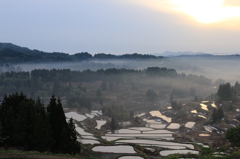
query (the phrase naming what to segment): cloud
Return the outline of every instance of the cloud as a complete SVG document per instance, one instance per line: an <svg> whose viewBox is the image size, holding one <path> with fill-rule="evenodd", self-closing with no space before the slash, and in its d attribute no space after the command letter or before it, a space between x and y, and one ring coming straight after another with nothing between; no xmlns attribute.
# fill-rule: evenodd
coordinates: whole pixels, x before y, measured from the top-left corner
<svg viewBox="0 0 240 159"><path fill-rule="evenodd" d="M225 0L223 4L225 6L238 7L240 7L240 1L238 0Z"/></svg>

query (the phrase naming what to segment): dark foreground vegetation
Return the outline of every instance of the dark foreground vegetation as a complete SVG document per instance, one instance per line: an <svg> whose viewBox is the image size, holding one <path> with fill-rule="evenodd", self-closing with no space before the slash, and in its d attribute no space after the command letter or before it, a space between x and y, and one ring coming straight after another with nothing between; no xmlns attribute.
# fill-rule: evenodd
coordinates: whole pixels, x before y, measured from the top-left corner
<svg viewBox="0 0 240 159"><path fill-rule="evenodd" d="M14 94L4 96L3 100L0 105L0 146L6 149L11 148L16 148L26 150L34 150L42 152L62 153L75 154L80 152L80 145L77 141L76 133L74 124L71 118L67 124L60 99L52 96L46 110L44 105L41 103L40 99L34 100L21 93L21 94L16 93Z"/></svg>

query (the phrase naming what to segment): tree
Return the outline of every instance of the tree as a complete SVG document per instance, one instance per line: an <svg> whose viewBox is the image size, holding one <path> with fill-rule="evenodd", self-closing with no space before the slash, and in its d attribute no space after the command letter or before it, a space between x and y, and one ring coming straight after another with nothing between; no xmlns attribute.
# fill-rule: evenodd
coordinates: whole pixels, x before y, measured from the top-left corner
<svg viewBox="0 0 240 159"><path fill-rule="evenodd" d="M177 109L178 106L176 101L172 101L171 105L172 109Z"/></svg>
<svg viewBox="0 0 240 159"><path fill-rule="evenodd" d="M107 89L107 85L106 81L103 81L101 84L101 89L102 91L106 91Z"/></svg>
<svg viewBox="0 0 240 159"><path fill-rule="evenodd" d="M70 143L68 148L71 153L75 155L75 154L80 152L80 145L77 141L77 136L75 126L72 118L71 118L68 123L69 133L69 135L71 139Z"/></svg>
<svg viewBox="0 0 240 159"><path fill-rule="evenodd" d="M34 128L36 120L34 105L34 102L35 101L26 99L27 100L24 100L20 103L18 113L16 113L16 118L13 133L12 140L13 138L13 144L17 146L21 147L27 150L30 150L32 145L33 136Z"/></svg>
<svg viewBox="0 0 240 159"><path fill-rule="evenodd" d="M102 109L102 113L104 116L105 112L105 107L103 107Z"/></svg>
<svg viewBox="0 0 240 159"><path fill-rule="evenodd" d="M198 96L195 96L194 101L194 102L198 102L199 101Z"/></svg>
<svg viewBox="0 0 240 159"><path fill-rule="evenodd" d="M149 98L147 99L154 100L157 96L154 90L148 89L146 93L146 96Z"/></svg>
<svg viewBox="0 0 240 159"><path fill-rule="evenodd" d="M220 85L218 90L217 94L220 98L220 99L224 101L227 101L231 100L231 99L233 95L233 93L230 83L228 83Z"/></svg>
<svg viewBox="0 0 240 159"><path fill-rule="evenodd" d="M219 121L224 117L224 113L221 107L217 109L215 107L213 110L212 117L212 121L215 122Z"/></svg>
<svg viewBox="0 0 240 159"><path fill-rule="evenodd" d="M52 136L55 142L54 143L52 147L52 152L57 153L70 153L70 154L78 152L77 148L72 146L75 142L75 138L74 138L70 135L72 134L70 129L71 129L69 125L67 124L66 119L62 106L60 98L56 99L54 95L53 95L47 107L47 110L51 127L52 131ZM75 146L79 147L77 145L77 144ZM71 150L70 148L71 146Z"/></svg>
<svg viewBox="0 0 240 159"><path fill-rule="evenodd" d="M38 98L35 104L36 110L36 120L34 128L33 139L33 145L34 149L39 151L42 152L46 151L50 151L52 146L54 142L53 138L52 137L52 132L51 128L46 112L44 105L40 100L40 98Z"/></svg>
<svg viewBox="0 0 240 159"><path fill-rule="evenodd" d="M222 108L220 107L217 111L217 116L218 120L222 120L220 119L224 118L224 113Z"/></svg>
<svg viewBox="0 0 240 159"><path fill-rule="evenodd" d="M174 94L172 92L170 95L170 102L172 102L174 98Z"/></svg>
<svg viewBox="0 0 240 159"><path fill-rule="evenodd" d="M131 110L129 115L131 119L134 119L134 112L135 111Z"/></svg>
<svg viewBox="0 0 240 159"><path fill-rule="evenodd" d="M182 105L181 103L177 103L176 101L172 101L171 105L172 109L177 110L181 109Z"/></svg>
<svg viewBox="0 0 240 159"><path fill-rule="evenodd" d="M75 127L72 122L67 124L61 103L59 98L56 102L56 98L53 95L52 97L46 111L44 106L41 102L39 98L36 102L30 98L27 98L26 95L16 93L8 96L6 94L3 100L0 104L0 110L1 136L4 140L3 143L7 148L9 146L14 147L18 147L25 150L35 150L43 152L51 150L51 152L56 153L65 153L74 154L80 152L80 146L76 139Z"/></svg>
<svg viewBox="0 0 240 159"><path fill-rule="evenodd" d="M226 133L226 139L228 139L231 143L234 147L235 146L240 147L240 126L238 126L234 128L229 128Z"/></svg>
<svg viewBox="0 0 240 159"><path fill-rule="evenodd" d="M217 115L216 108L213 109L212 117L212 121L215 122L218 120Z"/></svg>
<svg viewBox="0 0 240 159"><path fill-rule="evenodd" d="M110 123L110 127L112 134L114 134L116 129L116 122L114 117L113 116Z"/></svg>

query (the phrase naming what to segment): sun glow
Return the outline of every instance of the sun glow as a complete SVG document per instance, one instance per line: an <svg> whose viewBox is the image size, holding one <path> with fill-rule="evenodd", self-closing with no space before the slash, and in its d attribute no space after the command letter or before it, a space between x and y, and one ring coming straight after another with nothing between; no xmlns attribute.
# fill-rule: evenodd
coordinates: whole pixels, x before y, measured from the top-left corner
<svg viewBox="0 0 240 159"><path fill-rule="evenodd" d="M224 0L170 0L170 5L171 3L174 7L174 10L177 10L185 13L191 16L199 22L202 23L211 23L225 20L229 18L233 18L238 17L240 18L240 7L228 6L224 6Z"/></svg>

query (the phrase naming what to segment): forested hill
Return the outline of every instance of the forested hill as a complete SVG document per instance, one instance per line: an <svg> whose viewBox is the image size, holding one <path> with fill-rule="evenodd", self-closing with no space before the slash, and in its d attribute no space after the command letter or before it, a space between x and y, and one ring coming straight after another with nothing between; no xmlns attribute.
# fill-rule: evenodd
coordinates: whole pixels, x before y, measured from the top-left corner
<svg viewBox="0 0 240 159"><path fill-rule="evenodd" d="M135 60L156 59L160 59L164 58L162 56L146 55L134 53L135 54L114 55L110 54L100 53L94 55L94 56L87 52L75 53L77 54L70 55L66 53L56 52L54 52L50 53L37 50L32 50L25 47L18 46L10 43L0 43L0 63L11 63L40 62L71 62L76 61L97 60L110 60L108 59L115 60L124 59L131 60Z"/></svg>

